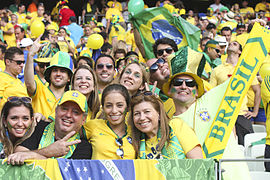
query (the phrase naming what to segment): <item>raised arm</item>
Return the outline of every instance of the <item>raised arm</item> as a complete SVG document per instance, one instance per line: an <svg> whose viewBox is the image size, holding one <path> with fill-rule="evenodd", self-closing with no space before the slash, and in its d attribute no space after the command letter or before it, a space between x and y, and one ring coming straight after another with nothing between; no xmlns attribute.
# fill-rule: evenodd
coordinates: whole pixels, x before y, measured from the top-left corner
<svg viewBox="0 0 270 180"><path fill-rule="evenodd" d="M24 74L25 84L27 88L27 91L29 96L33 96L36 90L36 86L34 78L34 69L33 60L35 55L43 45L39 44L40 38L39 36L34 42L30 50L29 49L28 58L25 67Z"/></svg>

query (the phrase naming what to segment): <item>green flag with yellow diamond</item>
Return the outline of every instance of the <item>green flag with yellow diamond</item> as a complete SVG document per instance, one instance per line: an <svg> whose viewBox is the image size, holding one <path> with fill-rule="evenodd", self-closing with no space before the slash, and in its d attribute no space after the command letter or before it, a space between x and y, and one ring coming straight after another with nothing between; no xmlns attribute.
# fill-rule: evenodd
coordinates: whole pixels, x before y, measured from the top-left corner
<svg viewBox="0 0 270 180"><path fill-rule="evenodd" d="M198 46L200 39L200 29L193 25L188 22L179 16L180 17L173 16L166 8L161 7L157 8L151 8L145 9L133 16L130 16L130 20L138 31L140 35L142 43L144 47L145 57L147 59L155 58L152 47L156 40L166 37L174 40L178 47L187 46L187 45L196 50Z"/></svg>

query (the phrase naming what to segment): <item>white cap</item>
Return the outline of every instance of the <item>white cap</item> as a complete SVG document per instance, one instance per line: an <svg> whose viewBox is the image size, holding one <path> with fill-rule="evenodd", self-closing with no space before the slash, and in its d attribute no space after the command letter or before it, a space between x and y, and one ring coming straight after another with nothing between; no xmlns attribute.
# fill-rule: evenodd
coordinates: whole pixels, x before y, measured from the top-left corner
<svg viewBox="0 0 270 180"><path fill-rule="evenodd" d="M227 46L228 42L227 44L226 37L224 36L217 36L215 37L215 41L217 41L218 42L220 46Z"/></svg>
<svg viewBox="0 0 270 180"><path fill-rule="evenodd" d="M29 38L23 38L20 43L20 47L22 48L27 47L33 45L33 41Z"/></svg>

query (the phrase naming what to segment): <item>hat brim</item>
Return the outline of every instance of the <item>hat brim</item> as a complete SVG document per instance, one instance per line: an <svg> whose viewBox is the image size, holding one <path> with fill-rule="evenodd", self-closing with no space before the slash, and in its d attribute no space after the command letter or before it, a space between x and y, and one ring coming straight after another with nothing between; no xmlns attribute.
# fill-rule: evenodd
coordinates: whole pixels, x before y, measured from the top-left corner
<svg viewBox="0 0 270 180"><path fill-rule="evenodd" d="M196 82L198 86L197 91L198 89L198 98L202 96L203 95L205 91L204 92L204 87L202 79L200 77L193 73L187 72L180 72L182 73L178 73L170 77L168 81L163 85L162 89L164 94L169 97L172 97L170 93L169 94L170 89L170 85L172 80L177 76L182 75L187 75L192 77Z"/></svg>
<svg viewBox="0 0 270 180"><path fill-rule="evenodd" d="M50 62L52 58L37 58L33 60L36 62L45 63L49 63Z"/></svg>
<svg viewBox="0 0 270 180"><path fill-rule="evenodd" d="M58 65L52 65L50 66L45 69L44 76L46 81L49 82L50 82L50 75L53 67L55 67L64 68L68 70L68 73L70 77L70 79L73 74L72 70L71 70L68 68L64 66Z"/></svg>
<svg viewBox="0 0 270 180"><path fill-rule="evenodd" d="M83 106L75 100L73 99L66 99L57 104L59 105L59 106L66 102L69 102L70 101L75 103L79 106L82 111L82 112L86 113L84 112L88 112L86 111L88 110L83 108L85 107L81 107Z"/></svg>

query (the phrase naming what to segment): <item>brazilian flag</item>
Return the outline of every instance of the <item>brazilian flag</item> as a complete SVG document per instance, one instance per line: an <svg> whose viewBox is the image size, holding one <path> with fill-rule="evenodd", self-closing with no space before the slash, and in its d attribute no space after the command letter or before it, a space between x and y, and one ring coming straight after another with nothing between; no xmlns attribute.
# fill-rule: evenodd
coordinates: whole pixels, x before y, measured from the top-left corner
<svg viewBox="0 0 270 180"><path fill-rule="evenodd" d="M165 8L160 7L158 8L151 8L145 9L133 16L130 16L130 20L133 24L140 34L144 46L145 54L145 58L150 59L155 57L153 53L152 45L154 44L156 40L166 37L174 40L178 46L178 48L184 46L190 46L191 49L197 50L200 39L200 29L184 20L183 18L174 16Z"/></svg>

